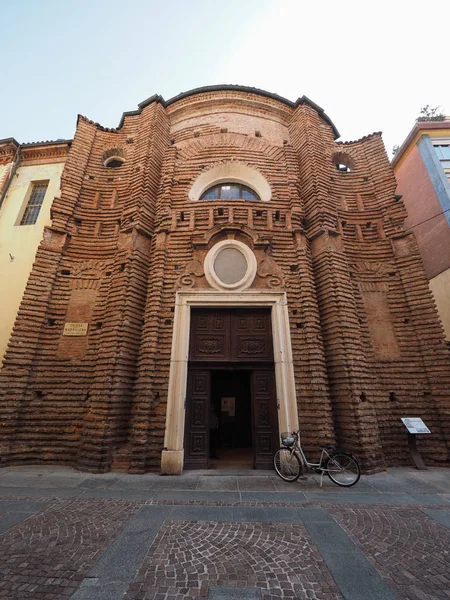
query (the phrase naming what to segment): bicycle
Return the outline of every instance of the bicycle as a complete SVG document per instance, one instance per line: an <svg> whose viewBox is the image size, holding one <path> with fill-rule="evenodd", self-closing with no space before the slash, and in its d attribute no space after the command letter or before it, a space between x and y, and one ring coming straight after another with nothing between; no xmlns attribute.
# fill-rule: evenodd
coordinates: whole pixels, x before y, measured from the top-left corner
<svg viewBox="0 0 450 600"><path fill-rule="evenodd" d="M307 459L301 445L300 434L300 430L289 433L281 433L282 446L276 452L274 456L274 466L277 473L284 481L290 482L294 482L298 479L302 472L303 468L312 470L317 473L321 473L321 488L324 472L336 484L340 486L347 487L355 485L360 479L360 468L358 462L354 456L349 453L341 451L334 451L333 446L329 445L322 448L320 459L319 463L310 463Z"/></svg>

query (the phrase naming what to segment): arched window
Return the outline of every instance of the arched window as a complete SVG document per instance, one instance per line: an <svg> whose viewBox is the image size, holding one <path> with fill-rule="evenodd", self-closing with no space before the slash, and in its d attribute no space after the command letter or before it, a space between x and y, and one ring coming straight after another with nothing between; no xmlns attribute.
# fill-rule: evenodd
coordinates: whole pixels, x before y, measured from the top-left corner
<svg viewBox="0 0 450 600"><path fill-rule="evenodd" d="M340 152L333 154L332 159L333 164L334 163L335 167L339 172L346 173L353 171L354 167L354 162L352 158L348 154Z"/></svg>
<svg viewBox="0 0 450 600"><path fill-rule="evenodd" d="M213 186L208 189L201 195L200 200L229 199L259 200L261 198L252 189L242 184L231 182L224 183L221 183Z"/></svg>

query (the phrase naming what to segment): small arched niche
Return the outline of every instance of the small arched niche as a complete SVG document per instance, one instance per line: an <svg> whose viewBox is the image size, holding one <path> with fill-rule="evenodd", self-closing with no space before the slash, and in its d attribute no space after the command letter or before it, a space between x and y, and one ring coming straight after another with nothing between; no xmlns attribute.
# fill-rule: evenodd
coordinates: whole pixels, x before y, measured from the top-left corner
<svg viewBox="0 0 450 600"><path fill-rule="evenodd" d="M107 150L103 153L102 160L104 166L108 168L117 168L121 167L124 163L126 158L124 150L120 148L112 148Z"/></svg>
<svg viewBox="0 0 450 600"><path fill-rule="evenodd" d="M235 162L231 162L218 165L204 172L196 179L189 192L189 199L195 201L199 200L205 191L217 184L231 182L244 185L255 191L262 201L271 201L271 189L269 184L260 172L255 169L241 163Z"/></svg>
<svg viewBox="0 0 450 600"><path fill-rule="evenodd" d="M353 171L355 167L354 160L348 154L343 152L334 153L331 160L335 167L339 172L347 173Z"/></svg>

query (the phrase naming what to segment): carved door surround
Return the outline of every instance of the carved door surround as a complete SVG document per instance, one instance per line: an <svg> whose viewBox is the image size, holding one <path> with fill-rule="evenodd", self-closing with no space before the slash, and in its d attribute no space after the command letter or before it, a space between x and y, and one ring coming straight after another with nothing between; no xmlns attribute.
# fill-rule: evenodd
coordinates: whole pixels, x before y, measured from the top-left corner
<svg viewBox="0 0 450 600"><path fill-rule="evenodd" d="M187 390L191 308L196 307L227 307L248 308L269 307L271 311L272 346L275 375L274 385L276 395L278 431L286 431L298 428L298 418L286 293L282 292L221 292L215 291L207 292L179 291L176 295L176 299L166 420L165 439L162 455L161 468L162 473L171 474L179 474L183 471L185 436L185 402ZM261 370L265 367L260 361Z"/></svg>

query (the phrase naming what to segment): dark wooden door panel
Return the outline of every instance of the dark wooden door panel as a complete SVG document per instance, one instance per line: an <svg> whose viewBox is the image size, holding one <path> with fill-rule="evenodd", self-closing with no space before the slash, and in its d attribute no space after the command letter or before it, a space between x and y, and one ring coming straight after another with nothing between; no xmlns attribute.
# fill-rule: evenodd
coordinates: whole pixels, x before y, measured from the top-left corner
<svg viewBox="0 0 450 600"><path fill-rule="evenodd" d="M209 310L193 309L191 316L190 361L219 362L273 362L273 350L270 309L213 309Z"/></svg>
<svg viewBox="0 0 450 600"><path fill-rule="evenodd" d="M209 446L209 415L210 393L210 370L189 370L187 386L186 418L185 437L185 466L188 468L207 468L208 464Z"/></svg>
<svg viewBox="0 0 450 600"><path fill-rule="evenodd" d="M277 411L274 373L273 369L257 369L252 372L252 394L253 416L255 469L261 469L272 468L273 464L273 455L278 445L278 418Z"/></svg>
<svg viewBox="0 0 450 600"><path fill-rule="evenodd" d="M193 310L191 318L190 355L190 360L197 361L226 361L230 359L230 317L229 313L222 310L212 311L203 311Z"/></svg>
<svg viewBox="0 0 450 600"><path fill-rule="evenodd" d="M237 309L231 313L231 338L232 342L231 347L232 355L231 360L237 362L273 362L273 350L270 311L269 309Z"/></svg>

